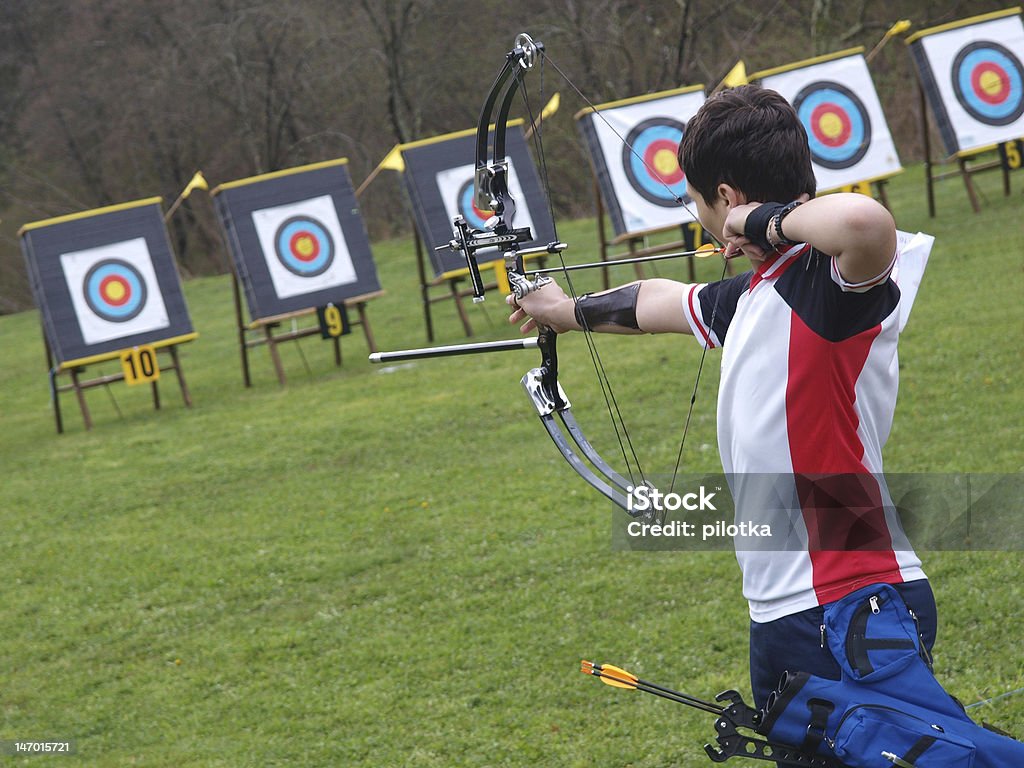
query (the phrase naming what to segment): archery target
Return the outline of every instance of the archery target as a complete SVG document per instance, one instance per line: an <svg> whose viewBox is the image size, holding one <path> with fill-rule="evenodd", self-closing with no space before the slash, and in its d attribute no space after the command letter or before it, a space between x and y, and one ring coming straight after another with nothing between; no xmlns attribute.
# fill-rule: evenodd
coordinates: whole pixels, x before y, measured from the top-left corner
<svg viewBox="0 0 1024 768"><path fill-rule="evenodd" d="M65 280L83 339L89 345L160 329L170 324L145 238L140 237L129 240L85 250L61 254L60 260Z"/></svg>
<svg viewBox="0 0 1024 768"><path fill-rule="evenodd" d="M988 125L999 126L1015 122L1024 112L1024 69L1019 58L1001 44L991 41L979 41L963 47L953 61L951 78L955 94L960 105L975 119Z"/></svg>
<svg viewBox="0 0 1024 768"><path fill-rule="evenodd" d="M680 206L679 199L689 203L691 199L686 193L686 180L678 161L678 147L685 130L684 123L669 117L654 117L641 122L630 131L622 150L622 162L629 183L643 198L656 205L672 208Z"/></svg>
<svg viewBox="0 0 1024 768"><path fill-rule="evenodd" d="M807 135L813 168L819 192L890 176L903 170L863 54L856 54L802 66L798 63L784 70L760 79L761 86L777 91L792 104Z"/></svg>
<svg viewBox="0 0 1024 768"><path fill-rule="evenodd" d="M850 89L833 81L817 81L802 88L793 101L793 105L807 133L812 159L818 165L832 169L844 169L855 165L862 160L870 145L871 135L871 123L863 103Z"/></svg>
<svg viewBox="0 0 1024 768"><path fill-rule="evenodd" d="M464 217L471 228L483 229L488 219L493 216L493 212L478 208L475 203L475 187L474 178L471 177L464 182L457 195L457 205L459 214Z"/></svg>
<svg viewBox="0 0 1024 768"><path fill-rule="evenodd" d="M695 220L695 208L688 193L686 180L677 160L678 146L687 124L706 99L703 90L697 88L622 104L598 105L600 117L591 111L578 118L599 183L601 195L618 235L656 230L680 225ZM624 147L623 140L633 148Z"/></svg>
<svg viewBox="0 0 1024 768"><path fill-rule="evenodd" d="M912 47L916 63L921 71L926 93L948 152L952 154L978 149L1024 136L1024 25L1019 14L931 33L925 31Z"/></svg>
<svg viewBox="0 0 1024 768"><path fill-rule="evenodd" d="M328 194L294 203L255 210L251 214L266 265L275 291L280 300L354 282L358 279L332 199Z"/></svg>
<svg viewBox="0 0 1024 768"><path fill-rule="evenodd" d="M449 224L458 215L463 216L471 227L482 229L486 221L494 214L490 211L477 208L474 202L474 186L475 164L468 164L440 171L436 175L436 182L442 198ZM509 192L515 203L515 214L510 225L516 228L529 227L534 236L538 235L513 161L508 159L507 183ZM486 248L477 253L496 253L498 248Z"/></svg>
<svg viewBox="0 0 1024 768"><path fill-rule="evenodd" d="M275 235L274 244L276 257L289 272L300 277L314 277L327 272L334 260L334 247L333 240L322 222L308 215L292 216L280 224Z"/></svg>

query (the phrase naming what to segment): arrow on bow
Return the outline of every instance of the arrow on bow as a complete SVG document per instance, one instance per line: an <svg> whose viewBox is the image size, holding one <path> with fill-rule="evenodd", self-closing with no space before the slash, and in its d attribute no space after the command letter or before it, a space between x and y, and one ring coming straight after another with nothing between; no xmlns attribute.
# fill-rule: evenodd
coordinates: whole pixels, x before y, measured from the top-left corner
<svg viewBox="0 0 1024 768"><path fill-rule="evenodd" d="M453 220L453 238L437 250L448 249L461 253L466 261L473 290L473 302L484 301L484 289L476 253L485 248L499 247L512 291L518 300L550 281L543 270L533 272L535 279L528 278L523 267L523 256L536 253L558 255L561 271L573 300L578 299L569 271L597 266L592 264L567 267L561 254L567 246L556 238L549 245L527 249L520 247L534 239L529 227L514 228L515 202L508 189L508 162L504 153L508 118L516 93L521 93L532 125L538 127L533 136L550 209L547 167L539 121L534 119L522 77L539 62L548 62L591 109L604 121L600 112L547 56L543 44L524 33L518 36L484 102L477 126L475 166L475 206L493 212L482 230L472 229L461 215ZM630 479L617 472L595 449L572 414L570 404L558 380L556 332L539 324L535 346L541 351L541 365L529 371L521 381L547 433L568 463L587 483L634 517L626 496L641 484L650 487L631 441L590 329L584 322L583 332ZM378 362L524 348L514 343L501 342L489 344L468 344L372 355L371 362ZM672 478L673 485L678 474L707 349L705 345L698 367ZM661 258L696 257L724 252L720 246L709 253L704 250L599 264L633 263ZM645 162L616 130L615 134L645 166ZM689 210L684 200L664 184L680 205ZM713 325L717 308L717 298L710 317ZM490 156L488 152L492 124L493 138ZM654 169L650 169L654 178L661 179Z"/></svg>

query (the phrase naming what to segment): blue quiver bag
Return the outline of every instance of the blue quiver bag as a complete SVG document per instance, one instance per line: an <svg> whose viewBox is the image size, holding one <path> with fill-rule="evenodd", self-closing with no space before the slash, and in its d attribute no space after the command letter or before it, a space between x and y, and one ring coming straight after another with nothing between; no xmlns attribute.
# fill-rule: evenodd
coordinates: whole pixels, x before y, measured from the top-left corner
<svg viewBox="0 0 1024 768"><path fill-rule="evenodd" d="M894 587L878 583L855 592L826 607L823 632L829 648L842 670L842 680L829 680L800 672L784 675L778 689L770 695L758 731L772 741L796 746L805 752L829 757L853 768L1024 768L1024 744L976 725L934 677L913 616Z"/></svg>

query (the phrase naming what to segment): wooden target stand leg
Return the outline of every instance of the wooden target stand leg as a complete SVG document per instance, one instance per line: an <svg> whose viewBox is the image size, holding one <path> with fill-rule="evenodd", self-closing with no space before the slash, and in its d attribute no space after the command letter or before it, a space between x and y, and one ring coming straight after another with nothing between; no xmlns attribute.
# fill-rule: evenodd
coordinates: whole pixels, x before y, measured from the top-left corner
<svg viewBox="0 0 1024 768"><path fill-rule="evenodd" d="M970 165L966 156L957 155L957 168L936 173L932 157L927 103L924 89L918 79L919 106L922 143L924 149L927 203L930 218L935 218L936 212L934 186L939 181L959 175L963 181L968 199L975 214L980 213L981 208L978 193L972 178L974 174L999 168L1002 174L1004 196L1011 196L1009 170L1000 159Z"/></svg>
<svg viewBox="0 0 1024 768"><path fill-rule="evenodd" d="M55 364L51 348L44 332L44 341L51 396L54 411L56 432L63 435L64 427L60 403L60 394L73 391L83 419L84 428L88 431L92 429L93 421L85 395L86 390L126 380L123 370L113 374L107 374L84 380L81 375L88 368L88 364L66 368L61 368ZM157 348L157 353L166 352L171 358L170 363L159 366L160 373L174 371L181 392L184 405L189 408L193 405L176 344ZM161 404L158 381L152 381L151 387L154 409L159 411ZM59 377L65 373L71 381L67 384L59 384ZM99 362L110 362L117 358L108 358Z"/></svg>
<svg viewBox="0 0 1024 768"><path fill-rule="evenodd" d="M234 280L236 317L239 333L240 352L242 363L243 380L246 387L252 387L248 349L259 346L267 346L276 377L281 388L287 385L287 378L278 348L279 344L321 334L320 324L301 327L282 333L276 333L283 323L316 316L317 308L310 308L244 323L240 286L236 274ZM370 354L378 351L366 308L367 302L384 294L384 291L376 291L345 300L345 309L355 309L359 319L349 321L350 327L361 326ZM340 367L343 359L340 341L340 337L333 337L332 342L335 366ZM249 338L250 331L260 333L259 338Z"/></svg>

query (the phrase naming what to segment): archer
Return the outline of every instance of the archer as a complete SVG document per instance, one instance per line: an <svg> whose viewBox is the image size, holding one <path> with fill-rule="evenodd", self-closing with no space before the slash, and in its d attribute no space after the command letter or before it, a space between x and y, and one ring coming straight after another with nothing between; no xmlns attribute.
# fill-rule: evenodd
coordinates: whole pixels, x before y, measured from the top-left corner
<svg viewBox="0 0 1024 768"><path fill-rule="evenodd" d="M936 637L936 609L931 587L896 517L887 513L881 454L892 424L898 384L897 346L899 290L889 276L896 259L896 229L889 211L865 195L839 194L813 199L815 184L806 134L791 106L775 92L755 86L744 86L713 95L688 124L679 148L679 158L702 225L726 244L725 258L747 257L751 271L714 283L689 285L666 279L643 280L574 300L552 282L519 299L507 298L524 335L541 324L558 332L584 329L619 334L690 333L706 348L723 347L722 374L718 398L718 439L722 463L739 509L758 508L758 476L786 477L803 538L801 551L737 551L750 613L750 668L755 705L762 708L783 672L797 670L835 680L841 673L823 638L823 607L869 584L892 583L920 623L920 636L929 652ZM814 501L815 477L832 477L830 493L862 511L852 515ZM763 513L760 522L772 523L771 513Z"/></svg>

